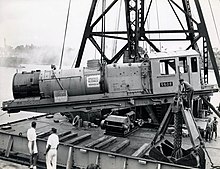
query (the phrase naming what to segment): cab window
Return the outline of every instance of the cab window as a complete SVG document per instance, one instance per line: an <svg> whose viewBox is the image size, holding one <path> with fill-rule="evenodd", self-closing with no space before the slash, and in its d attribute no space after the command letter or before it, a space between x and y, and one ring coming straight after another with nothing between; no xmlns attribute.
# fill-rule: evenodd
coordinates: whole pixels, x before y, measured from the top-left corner
<svg viewBox="0 0 220 169"><path fill-rule="evenodd" d="M197 58L196 57L192 57L191 60L192 73L193 72L197 72L198 71L197 62Z"/></svg>
<svg viewBox="0 0 220 169"><path fill-rule="evenodd" d="M187 69L188 71L187 62L187 58L185 57L179 57L179 63L180 73L187 73L188 72Z"/></svg>
<svg viewBox="0 0 220 169"><path fill-rule="evenodd" d="M176 72L176 68L175 59L168 59L166 60L160 60L160 74L163 75L168 75L175 74Z"/></svg>

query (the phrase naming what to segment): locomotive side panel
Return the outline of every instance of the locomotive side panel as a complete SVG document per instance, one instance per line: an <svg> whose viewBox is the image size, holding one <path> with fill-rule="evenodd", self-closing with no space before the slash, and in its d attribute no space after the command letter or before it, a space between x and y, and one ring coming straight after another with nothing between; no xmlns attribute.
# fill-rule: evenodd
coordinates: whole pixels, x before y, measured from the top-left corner
<svg viewBox="0 0 220 169"><path fill-rule="evenodd" d="M68 95L71 96L81 95L90 94L94 94L101 93L99 81L100 81L100 71L96 70L89 71L84 68L76 68L74 69L61 70L53 71L55 70L46 71L42 72L40 76L40 89L41 93L45 96L53 97L53 93L54 91L63 90L67 90Z"/></svg>
<svg viewBox="0 0 220 169"><path fill-rule="evenodd" d="M84 73L85 93L88 94L96 94L104 92L101 89L100 83L101 77L101 73L99 69L98 70L94 69L88 69L84 68Z"/></svg>
<svg viewBox="0 0 220 169"><path fill-rule="evenodd" d="M134 91L143 91L144 88L149 86L149 84L146 84L149 81L145 80L147 77L142 77L142 74L145 73L145 68L144 70L140 69L142 68L141 63L128 63L126 64L115 64L107 65L106 68L106 77L107 85L109 93L119 92ZM143 83L145 83L145 87L143 84Z"/></svg>

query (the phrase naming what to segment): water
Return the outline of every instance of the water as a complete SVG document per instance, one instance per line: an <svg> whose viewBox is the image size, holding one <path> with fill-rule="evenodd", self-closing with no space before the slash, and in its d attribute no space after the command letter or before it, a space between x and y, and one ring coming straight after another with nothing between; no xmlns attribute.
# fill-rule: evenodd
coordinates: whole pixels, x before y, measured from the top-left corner
<svg viewBox="0 0 220 169"><path fill-rule="evenodd" d="M2 105L2 101L13 100L12 87L12 83L13 77L16 72L28 71L35 70L50 69L50 65L22 65L21 67L15 68L4 67L0 67L0 79L1 77L0 84L0 105ZM39 113L27 112L23 111L18 113L8 115L7 113L0 110L0 124L10 122L12 121L21 119L31 117L34 115L39 115ZM212 103L215 107L219 105L219 101L220 93L218 92L219 93L214 93L213 98L212 96L211 100ZM209 72L209 83L211 84L215 84L217 83L215 78L214 73L211 69Z"/></svg>

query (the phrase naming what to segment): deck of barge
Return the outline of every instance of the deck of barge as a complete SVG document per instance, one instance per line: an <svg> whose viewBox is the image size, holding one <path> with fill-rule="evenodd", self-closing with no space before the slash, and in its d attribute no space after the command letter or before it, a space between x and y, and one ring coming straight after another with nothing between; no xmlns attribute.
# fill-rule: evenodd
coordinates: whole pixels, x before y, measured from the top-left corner
<svg viewBox="0 0 220 169"><path fill-rule="evenodd" d="M32 118L22 120L8 124L0 126L0 132L9 134L14 135L18 135L26 138L26 133L29 128L32 121L37 121L37 126L36 131L39 137L39 140L47 140L50 131L52 127L57 128L60 139L61 144L71 144L75 146L84 147L95 149L102 151L108 152L112 152L114 148L123 142L129 139L130 143L125 148L117 153L127 156L131 156L135 154L140 147L147 143L150 143L154 137L156 129L140 128L134 131L126 137L114 136L106 135L104 130L102 130L98 127L94 126L89 126L85 124L83 127L75 127L68 121L66 117L59 114L55 114L51 119L44 115L36 116ZM209 143L206 144L207 149L215 165L220 165L220 163L216 154L220 155L219 142L213 140ZM91 143L94 143L94 141L99 139L103 137L105 141L109 139L110 141L105 145L95 146L91 146ZM183 147L188 149L191 145L189 137L183 137ZM171 134L166 134L166 138L172 142L173 138ZM211 164L207 158L207 165L210 169ZM40 150L42 152L46 151L42 145L40 148L45 150ZM27 146L23 145L22 147L27 149ZM23 164L28 165L28 161ZM7 130L7 126L9 127ZM59 162L59 156L58 159ZM4 159L7 160L7 158Z"/></svg>
<svg viewBox="0 0 220 169"><path fill-rule="evenodd" d="M55 114L51 119L46 116L41 116L23 120L14 123L10 123L11 128L5 130L3 126L0 130L1 131L11 134L26 136L26 133L29 128L32 121L36 121L37 124L36 131L39 138L47 140L52 127L57 128L57 135L66 135L61 137L60 138L62 143L70 143L78 137L89 135L91 135L81 141L73 144L83 147L92 142L104 136L111 138L112 137L116 137L114 143L104 147L102 150L109 151L116 146L127 139L130 140L130 144L124 150L120 152L120 154L127 155L131 155L139 148L145 143L150 143L154 137L156 129L145 128L141 128L137 129L130 134L126 137L117 136L113 135L113 136L105 134L105 131L99 127L93 126L89 126L85 125L81 127L75 127L68 121L66 117L59 114ZM188 138L184 138L184 142L186 147L190 147L190 141ZM172 140L172 135L166 135L167 139Z"/></svg>

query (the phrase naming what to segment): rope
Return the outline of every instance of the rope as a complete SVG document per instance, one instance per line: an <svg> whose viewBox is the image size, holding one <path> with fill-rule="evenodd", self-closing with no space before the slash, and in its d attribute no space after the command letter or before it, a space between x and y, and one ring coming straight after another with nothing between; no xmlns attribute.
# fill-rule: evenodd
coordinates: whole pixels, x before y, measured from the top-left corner
<svg viewBox="0 0 220 169"><path fill-rule="evenodd" d="M63 43L61 57L59 70L60 68L61 70L63 57L65 42L66 38L67 28L69 18L69 14L70 10L71 0L69 0L69 4L68 9L66 23L65 30Z"/></svg>
<svg viewBox="0 0 220 169"><path fill-rule="evenodd" d="M217 27L214 15L213 10L211 5L210 0L208 0L210 9L211 9L212 18L215 26L215 31L216 29L217 37L220 44L220 39Z"/></svg>

